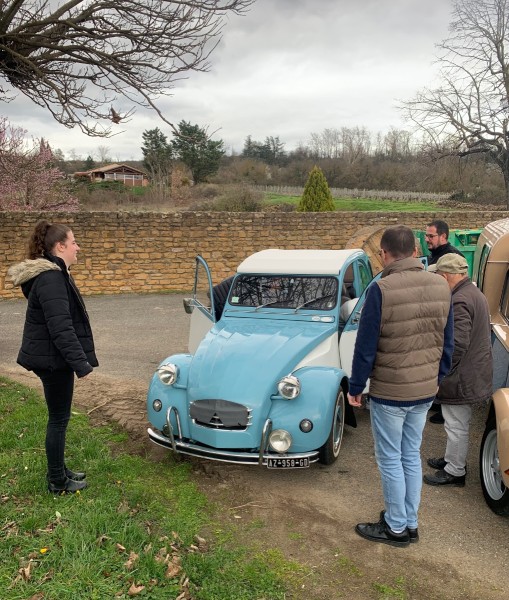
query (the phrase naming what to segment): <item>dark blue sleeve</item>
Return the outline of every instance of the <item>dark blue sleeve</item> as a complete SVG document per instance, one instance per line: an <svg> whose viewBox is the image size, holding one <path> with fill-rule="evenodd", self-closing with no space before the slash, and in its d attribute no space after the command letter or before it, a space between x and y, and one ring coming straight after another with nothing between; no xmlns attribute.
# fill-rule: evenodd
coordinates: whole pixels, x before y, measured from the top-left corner
<svg viewBox="0 0 509 600"><path fill-rule="evenodd" d="M357 335L354 352L351 378L349 382L349 393L354 396L362 393L364 389L372 371L377 352L381 321L381 309L382 297L380 289L377 283L373 283L368 289L362 310Z"/></svg>
<svg viewBox="0 0 509 600"><path fill-rule="evenodd" d="M444 346L439 368L438 383L439 385L442 380L450 371L452 364L452 359L454 348L454 316L453 305L451 301L450 309L445 329L444 330Z"/></svg>

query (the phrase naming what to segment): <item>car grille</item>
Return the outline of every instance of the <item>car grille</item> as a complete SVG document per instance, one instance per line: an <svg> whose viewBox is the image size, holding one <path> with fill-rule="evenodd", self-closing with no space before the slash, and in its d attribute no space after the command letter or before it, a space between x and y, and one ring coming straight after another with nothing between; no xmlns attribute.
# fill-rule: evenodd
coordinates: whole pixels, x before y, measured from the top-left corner
<svg viewBox="0 0 509 600"><path fill-rule="evenodd" d="M223 400L199 400L191 403L190 408L190 417L199 425L216 429L233 430L242 430L247 428L251 423L251 410L245 406L237 403Z"/></svg>

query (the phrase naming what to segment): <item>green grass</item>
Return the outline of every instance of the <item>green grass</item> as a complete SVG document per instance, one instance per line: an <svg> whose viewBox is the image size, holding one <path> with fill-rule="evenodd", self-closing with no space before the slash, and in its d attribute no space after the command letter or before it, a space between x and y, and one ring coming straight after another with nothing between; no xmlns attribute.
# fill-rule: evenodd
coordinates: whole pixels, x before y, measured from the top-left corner
<svg viewBox="0 0 509 600"><path fill-rule="evenodd" d="M67 460L71 467L88 470L90 487L79 494L55 497L46 491L44 440L46 413L44 401L32 390L0 378L0 585L2 600L17 600L35 598L47 600L128 598L130 588L139 598L162 599L175 598L186 590L195 600L223 600L284 599L287 572L295 570L294 565L268 552L254 551L231 542L232 535L221 534L203 542L203 531L215 531L214 509L193 483L186 464L169 462L155 464L141 457L123 453L125 435L110 427L92 428L83 414L73 414L67 441Z"/></svg>
<svg viewBox="0 0 509 600"><path fill-rule="evenodd" d="M334 198L335 211L373 211L396 212L431 212L437 210L437 204L431 201L413 202L407 201L383 199L355 198ZM299 204L300 196L287 196L271 193L267 193L264 200L265 204L269 205L285 203L295 205Z"/></svg>

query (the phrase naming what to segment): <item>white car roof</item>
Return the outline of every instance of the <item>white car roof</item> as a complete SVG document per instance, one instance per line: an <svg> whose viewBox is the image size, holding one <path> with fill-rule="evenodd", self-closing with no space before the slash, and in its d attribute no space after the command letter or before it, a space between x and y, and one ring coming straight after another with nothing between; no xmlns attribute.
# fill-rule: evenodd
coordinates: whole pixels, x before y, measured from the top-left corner
<svg viewBox="0 0 509 600"><path fill-rule="evenodd" d="M362 254L360 249L337 250L313 250L303 249L295 250L267 249L253 254L245 259L237 268L238 273L260 274L325 275L337 275L347 260L356 254Z"/></svg>

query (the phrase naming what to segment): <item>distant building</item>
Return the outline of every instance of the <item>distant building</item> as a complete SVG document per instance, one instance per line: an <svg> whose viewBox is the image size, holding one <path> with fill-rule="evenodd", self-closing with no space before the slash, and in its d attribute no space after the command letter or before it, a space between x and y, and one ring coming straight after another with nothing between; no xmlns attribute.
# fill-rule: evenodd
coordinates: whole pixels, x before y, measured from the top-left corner
<svg viewBox="0 0 509 600"><path fill-rule="evenodd" d="M118 181L128 186L145 186L149 185L148 175L144 172L140 170L130 166L122 164L111 164L105 166L97 167L87 171L74 172L73 177L77 179L87 179L94 183L98 183L106 181Z"/></svg>

